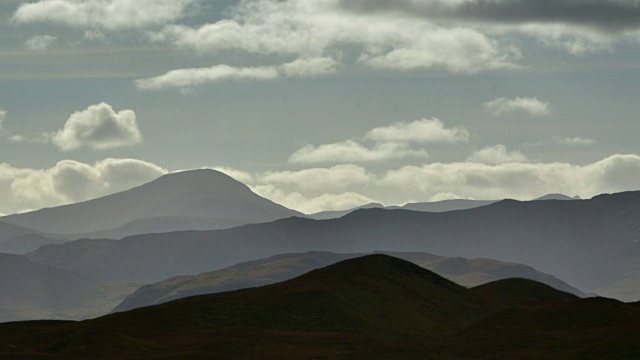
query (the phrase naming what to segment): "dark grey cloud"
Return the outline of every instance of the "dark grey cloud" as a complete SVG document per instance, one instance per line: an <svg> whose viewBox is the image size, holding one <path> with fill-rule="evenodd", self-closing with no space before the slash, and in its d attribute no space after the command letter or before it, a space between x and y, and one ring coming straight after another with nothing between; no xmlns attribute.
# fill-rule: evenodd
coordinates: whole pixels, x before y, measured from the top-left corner
<svg viewBox="0 0 640 360"><path fill-rule="evenodd" d="M633 29L640 28L640 0L477 0L461 1L457 4L453 1L437 0L340 0L341 6L348 10L366 13L392 12L435 19L487 22L508 24L531 23L558 23L590 27L609 32L616 32Z"/></svg>

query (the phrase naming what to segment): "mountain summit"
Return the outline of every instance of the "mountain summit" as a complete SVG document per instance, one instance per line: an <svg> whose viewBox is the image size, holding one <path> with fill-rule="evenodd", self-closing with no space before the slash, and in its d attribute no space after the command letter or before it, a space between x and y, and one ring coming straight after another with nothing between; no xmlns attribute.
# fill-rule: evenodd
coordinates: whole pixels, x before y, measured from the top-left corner
<svg viewBox="0 0 640 360"><path fill-rule="evenodd" d="M213 170L192 170L165 175L151 182L126 191L79 203L3 217L1 221L47 233L64 234L80 234L84 237L104 237L119 238L129 235L184 230L192 230L217 229L252 223L266 222L301 214L265 199L252 192L247 186L220 172Z"/></svg>

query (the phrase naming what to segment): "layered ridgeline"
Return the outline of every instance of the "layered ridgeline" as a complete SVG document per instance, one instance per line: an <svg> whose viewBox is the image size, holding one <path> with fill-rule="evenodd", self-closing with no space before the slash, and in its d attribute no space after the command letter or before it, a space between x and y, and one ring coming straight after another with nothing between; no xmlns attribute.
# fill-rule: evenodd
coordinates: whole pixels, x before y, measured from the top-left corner
<svg viewBox="0 0 640 360"><path fill-rule="evenodd" d="M610 358L634 358L638 353L637 333L640 329L640 307L602 299L584 300L529 280L513 279L467 289L409 262L382 255L376 255L344 261L285 282L263 287L183 299L161 305L133 310L83 322L37 322L0 325L0 355L10 358L35 357L62 359L85 358L202 358L301 359L306 358L449 359L492 358L511 359L534 358L569 358L582 359L605 354Z"/></svg>
<svg viewBox="0 0 640 360"><path fill-rule="evenodd" d="M109 238L118 239L128 235L190 230L218 229L247 224L262 223L293 216L303 216L301 214L265 199L252 192L247 186L218 171L210 170L193 170L163 176L158 179L130 190L84 202L26 213L7 216L0 218L0 222L17 225L44 233L63 234L56 237L69 239L88 238Z"/></svg>
<svg viewBox="0 0 640 360"><path fill-rule="evenodd" d="M357 210L377 208L391 210L406 210L428 212L444 212L471 209L492 204L500 200L477 200L455 199L441 201L410 203L400 206L387 206L377 203L373 203L347 210L341 211L325 211L316 213L309 215L310 219L323 220L337 218L344 216ZM534 201L561 200L565 201L572 200L579 200L579 197L571 197L560 194L549 194L533 200Z"/></svg>
<svg viewBox="0 0 640 360"><path fill-rule="evenodd" d="M20 254L34 250L43 245L49 244L62 243L66 241L55 238L35 230L2 222L0 220L0 253Z"/></svg>
<svg viewBox="0 0 640 360"><path fill-rule="evenodd" d="M184 276L140 287L144 282L137 281L98 279L93 278L91 273L80 270L65 270L46 265L37 264L22 256L0 254L0 322L50 319L73 320L90 318L107 314L117 306L117 311L157 304L184 297L259 286L286 280L342 260L359 256L355 254L344 255L314 252L303 254L287 254L234 266L223 270L192 276ZM580 292L552 276L541 273L525 265L505 263L484 259L445 258L423 253L400 253L394 255L431 269L460 284L472 286L494 280L515 277L533 279L561 290L582 296Z"/></svg>
<svg viewBox="0 0 640 360"><path fill-rule="evenodd" d="M97 281L67 270L63 270L40 264L35 264L23 257L15 255L0 254L0 311L0 322L40 319L85 319L105 314L138 287L140 283L121 281Z"/></svg>
<svg viewBox="0 0 640 360"><path fill-rule="evenodd" d="M640 191L597 196L591 200L522 202L507 200L474 209L440 213L374 209L359 210L341 218L321 221L299 218L289 218L265 224L250 225L224 230L199 232L195 231L133 236L120 241L98 240L82 240L61 245L47 245L27 255L31 261L84 272L107 279L131 279L155 282L179 275L200 273L224 268L242 262L287 253L322 251L341 253L366 253L374 251L425 252L446 256L459 256L469 258L488 258L525 264L557 277L586 292L605 289L619 283L632 273L639 271L640 245L638 238L640 231Z"/></svg>
<svg viewBox="0 0 640 360"><path fill-rule="evenodd" d="M119 312L147 306L159 304L191 296L209 294L267 285L291 279L313 270L331 265L344 260L363 256L363 254L339 254L324 252L312 252L301 254L284 254L265 259L243 263L221 270L190 276L182 276L143 286L123 301L113 312ZM562 291L583 297L585 294L552 276L541 273L525 265L501 262L488 259L471 259L442 257L424 253L385 253L388 255L403 259L434 272L460 285L471 287L502 279L519 278L534 280Z"/></svg>

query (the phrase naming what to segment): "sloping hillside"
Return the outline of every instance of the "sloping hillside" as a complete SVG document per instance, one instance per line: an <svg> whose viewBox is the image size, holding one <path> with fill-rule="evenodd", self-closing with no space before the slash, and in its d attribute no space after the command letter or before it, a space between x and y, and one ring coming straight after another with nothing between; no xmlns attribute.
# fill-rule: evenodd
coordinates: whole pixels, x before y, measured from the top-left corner
<svg viewBox="0 0 640 360"><path fill-rule="evenodd" d="M57 269L52 267L33 263L26 258L16 255L0 254L0 318L0 322L41 319L85 319L105 314L137 287L140 283L130 282L113 282L97 281L70 271Z"/></svg>
<svg viewBox="0 0 640 360"><path fill-rule="evenodd" d="M141 307L159 304L191 296L209 294L267 285L296 277L315 269L331 265L343 260L362 256L365 254L338 254L322 252L313 252L301 254L284 254L265 259L244 263L224 269L192 276L182 276L143 286L124 300L113 312L119 312ZM389 255L406 260L432 271L463 286L470 287L501 279L512 278L523 278L532 279L579 296L585 296L580 291L549 275L543 274L525 265L508 263L485 259L448 258L424 253L385 253Z"/></svg>
<svg viewBox="0 0 640 360"><path fill-rule="evenodd" d="M193 274L220 269L242 262L287 253L322 251L342 253L365 253L374 251L423 252L470 258L486 258L525 264L557 277L587 292L610 286L637 269L640 252L640 244L636 242L640 227L640 191L600 196L590 200L517 202L505 201L474 209L442 213L432 213L378 209L360 210L339 219L319 221L297 218L285 219L265 224L249 225L226 230L198 232L183 232L135 236L118 241L84 240L68 244L45 246L27 256L35 262L86 272L107 279L137 279L153 282L180 275Z"/></svg>
<svg viewBox="0 0 640 360"><path fill-rule="evenodd" d="M566 358L599 355L591 358L625 358L619 355L633 356L638 343L630 341L640 328L640 308L610 300L594 299L583 300L530 281L505 281L469 290L408 262L382 255L377 255L344 261L285 282L264 287L184 299L157 306L143 308L82 322L49 322L0 324L0 355L16 358L20 356L40 356L44 358L68 359L88 357L105 359L140 358L241 358L264 359L344 358L409 359Z"/></svg>
<svg viewBox="0 0 640 360"><path fill-rule="evenodd" d="M88 237L112 237L106 230L118 229L112 234L120 237L128 235L185 230L191 230L194 223L198 224L197 228L218 229L245 224L265 222L302 214L274 203L255 194L245 185L222 173L212 170L194 170L166 175L151 182L129 190L89 201L0 218L4 222L37 230L45 233L70 234L75 238Z"/></svg>

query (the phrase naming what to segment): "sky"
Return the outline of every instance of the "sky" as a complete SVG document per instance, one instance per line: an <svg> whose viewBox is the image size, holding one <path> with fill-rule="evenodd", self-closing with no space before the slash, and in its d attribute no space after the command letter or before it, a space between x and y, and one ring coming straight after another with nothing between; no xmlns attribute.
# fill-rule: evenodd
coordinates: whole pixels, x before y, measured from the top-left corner
<svg viewBox="0 0 640 360"><path fill-rule="evenodd" d="M128 189L170 172L211 167L227 173L273 201L307 213L350 208L372 202L390 205L451 199L532 199L552 192L589 198L598 194L640 189L640 162L638 85L640 81L640 0L162 0L2 0L0 6L0 215L81 201Z"/></svg>

